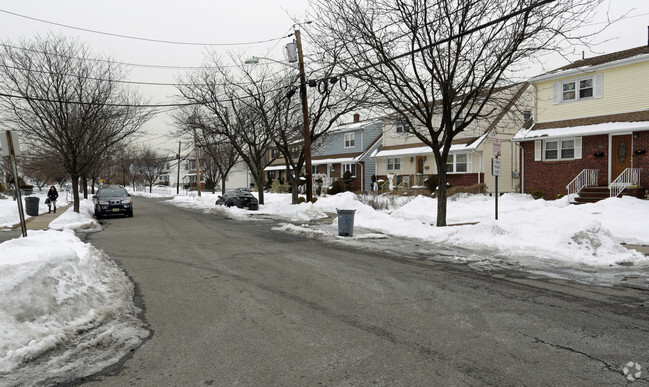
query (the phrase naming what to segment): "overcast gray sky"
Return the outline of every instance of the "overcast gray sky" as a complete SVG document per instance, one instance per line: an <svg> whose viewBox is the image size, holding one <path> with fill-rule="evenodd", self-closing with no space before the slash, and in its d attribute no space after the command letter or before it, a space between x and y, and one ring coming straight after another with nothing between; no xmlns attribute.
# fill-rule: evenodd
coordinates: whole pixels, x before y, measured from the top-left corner
<svg viewBox="0 0 649 387"><path fill-rule="evenodd" d="M199 45L161 43L125 38L78 30L17 16L12 13L74 27L148 39L219 45L211 46L221 52L233 51L252 56L264 56L283 60L283 48L292 38L276 39L287 35L292 31L293 17L302 21L310 1L306 0L257 0L253 1L187 0L182 1L164 0L117 0L105 1L69 0L48 1L23 0L0 2L0 35L3 40L16 40L50 32L75 37L86 43L96 52L112 56L114 60L127 63L166 66L201 66L207 46ZM648 44L649 0L607 0L597 21L602 23L609 8L613 17L628 13L628 17L622 22L612 26L597 39L605 42L593 48L596 53L606 53ZM134 66L129 75L129 81L146 82L174 83L183 69ZM168 116L160 115L146 124L145 129L153 134L145 138L153 145L162 147L174 154L177 144L165 137L173 124ZM154 103L174 103L172 97L176 92L173 86L139 86L139 91ZM547 70L567 64L566 58L548 58ZM581 59L581 51L586 50L586 56L593 56L586 47L575 47L574 54L568 55L569 60ZM584 28L598 28L599 23ZM245 43L273 40L257 44ZM530 76L535 75L532 68Z"/></svg>

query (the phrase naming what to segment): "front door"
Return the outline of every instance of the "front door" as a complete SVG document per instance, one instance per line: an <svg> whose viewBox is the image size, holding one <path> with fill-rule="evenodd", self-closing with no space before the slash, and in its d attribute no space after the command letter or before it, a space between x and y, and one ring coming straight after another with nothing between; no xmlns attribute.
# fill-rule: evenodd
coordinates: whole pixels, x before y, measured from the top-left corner
<svg viewBox="0 0 649 387"><path fill-rule="evenodd" d="M628 134L629 135L618 135L612 136L611 147L611 182L615 180L627 168L631 168L632 166L631 162L632 156L632 135Z"/></svg>
<svg viewBox="0 0 649 387"><path fill-rule="evenodd" d="M424 172L424 156L417 156L417 160L416 171L417 174L423 174Z"/></svg>

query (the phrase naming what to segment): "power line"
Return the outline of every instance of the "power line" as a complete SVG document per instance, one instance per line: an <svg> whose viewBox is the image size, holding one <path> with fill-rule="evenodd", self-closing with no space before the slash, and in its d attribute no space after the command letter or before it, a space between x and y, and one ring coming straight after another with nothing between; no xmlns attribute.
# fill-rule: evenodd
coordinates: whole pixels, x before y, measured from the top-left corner
<svg viewBox="0 0 649 387"><path fill-rule="evenodd" d="M285 38L285 36L259 41L246 42L228 43L208 43L186 42L164 40L147 38L133 36L113 33L77 27L28 16L5 10L0 9L0 12L27 19L44 23L77 30L98 34L122 38L159 43L180 45L203 46L236 46L260 44L271 42Z"/></svg>

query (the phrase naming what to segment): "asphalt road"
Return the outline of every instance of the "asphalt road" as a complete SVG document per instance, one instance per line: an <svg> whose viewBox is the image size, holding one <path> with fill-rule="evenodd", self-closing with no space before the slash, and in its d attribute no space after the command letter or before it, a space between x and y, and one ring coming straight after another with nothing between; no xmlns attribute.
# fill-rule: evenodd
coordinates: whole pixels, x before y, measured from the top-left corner
<svg viewBox="0 0 649 387"><path fill-rule="evenodd" d="M483 273L464 266L405 257L354 248L322 240L271 230L272 221L234 221L210 214L175 207L152 199L135 198L135 217L103 220L105 230L87 236L87 240L119 262L138 287L137 299L152 332L149 340L117 365L87 379L71 382L90 386L273 385L581 385L626 384L622 369L629 360L643 365L643 373L636 385L649 385L649 292L625 288L589 286L510 272Z"/></svg>

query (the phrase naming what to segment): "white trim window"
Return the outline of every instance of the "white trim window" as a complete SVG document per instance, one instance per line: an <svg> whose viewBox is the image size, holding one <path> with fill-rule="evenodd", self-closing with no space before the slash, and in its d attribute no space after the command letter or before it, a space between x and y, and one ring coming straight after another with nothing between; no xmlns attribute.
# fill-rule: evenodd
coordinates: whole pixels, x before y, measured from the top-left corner
<svg viewBox="0 0 649 387"><path fill-rule="evenodd" d="M344 163L342 164L341 173L341 177L344 177L344 173L347 171L350 171L352 176L352 177L356 177L356 164L354 163Z"/></svg>
<svg viewBox="0 0 649 387"><path fill-rule="evenodd" d="M453 154L449 154L447 161L446 167L447 173L470 173L472 170L472 154L468 153L455 153Z"/></svg>
<svg viewBox="0 0 649 387"><path fill-rule="evenodd" d="M593 76L553 83L553 103L557 104L565 102L570 102L585 99L602 98L602 74L596 74Z"/></svg>
<svg viewBox="0 0 649 387"><path fill-rule="evenodd" d="M567 138L542 140L535 141L535 161L552 161L582 159L582 137L571 137Z"/></svg>
<svg viewBox="0 0 649 387"><path fill-rule="evenodd" d="M354 148L355 144L355 132L351 132L349 133L345 133L344 136L344 147L347 148Z"/></svg>
<svg viewBox="0 0 649 387"><path fill-rule="evenodd" d="M403 162L403 157L396 157L392 158L387 158L385 159L385 163L384 165L386 170L391 171L402 170Z"/></svg>
<svg viewBox="0 0 649 387"><path fill-rule="evenodd" d="M395 128L396 133L401 134L406 133L410 133L411 131L410 127L405 124L400 124L402 123L398 124L397 124Z"/></svg>

